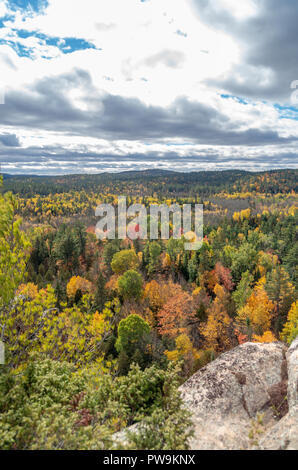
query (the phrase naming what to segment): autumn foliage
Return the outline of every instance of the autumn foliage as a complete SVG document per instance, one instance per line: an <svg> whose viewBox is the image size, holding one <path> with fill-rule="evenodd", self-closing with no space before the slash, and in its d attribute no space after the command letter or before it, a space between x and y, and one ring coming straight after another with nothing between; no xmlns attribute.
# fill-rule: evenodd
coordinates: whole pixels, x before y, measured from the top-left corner
<svg viewBox="0 0 298 470"><path fill-rule="evenodd" d="M66 289L68 297L73 298L74 298L78 291L79 291L83 294L90 292L92 289L92 283L89 281L79 276L73 276L68 283Z"/></svg>
<svg viewBox="0 0 298 470"><path fill-rule="evenodd" d="M271 321L273 317L274 309L274 304L269 300L268 296L264 287L265 279L261 278L256 285L245 306L241 308L237 315L236 320L239 325L243 328L251 328L257 334L262 335L269 330L271 325Z"/></svg>
<svg viewBox="0 0 298 470"><path fill-rule="evenodd" d="M298 335L297 270L297 174L293 169L262 173L222 172L198 173L151 176L147 173L121 175L77 175L55 178L6 178L5 183L16 195L0 193L0 339L4 342L6 363L0 374L0 445L7 449L56 448L109 448L113 434L145 418L150 425L149 442L142 442L142 448L150 448L153 439L158 448L169 448L178 440L180 449L186 448L185 431L189 426L179 396L178 385L223 352L246 342L264 343L282 341L290 344ZM175 238L171 219L168 239L151 240L147 238L101 240L96 238L94 211L100 202L117 206L119 194L127 194L127 204L143 204L147 209L154 204L178 205L202 203L204 207L203 246L197 250L184 249L189 228L180 230L181 239ZM141 226L130 221L135 236ZM147 224L151 222L148 211Z"/></svg>
<svg viewBox="0 0 298 470"><path fill-rule="evenodd" d="M171 286L171 291L172 295L159 312L158 314L159 324L159 333L172 337L176 337L177 335L184 334L188 332L192 323L195 319L195 313L192 296L181 289L180 285Z"/></svg>

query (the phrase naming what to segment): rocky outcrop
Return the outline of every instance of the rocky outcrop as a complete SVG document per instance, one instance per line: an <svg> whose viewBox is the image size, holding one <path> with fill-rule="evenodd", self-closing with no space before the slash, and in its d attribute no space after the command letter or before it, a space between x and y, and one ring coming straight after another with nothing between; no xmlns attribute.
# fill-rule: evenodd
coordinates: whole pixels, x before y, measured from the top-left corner
<svg viewBox="0 0 298 470"><path fill-rule="evenodd" d="M298 449L297 407L298 401L297 381L298 375L298 338L288 350L284 345L278 342L265 344L255 343L246 343L222 355L217 359L200 370L181 386L180 390L186 407L191 410L194 427L194 435L190 443L191 449L250 449L254 448L269 449Z"/></svg>
<svg viewBox="0 0 298 470"><path fill-rule="evenodd" d="M279 450L298 450L298 339L297 337L288 350L286 355L287 359L288 378L287 397L288 406L289 410L287 415L285 416L261 438L259 446L261 449L272 450L278 449Z"/></svg>

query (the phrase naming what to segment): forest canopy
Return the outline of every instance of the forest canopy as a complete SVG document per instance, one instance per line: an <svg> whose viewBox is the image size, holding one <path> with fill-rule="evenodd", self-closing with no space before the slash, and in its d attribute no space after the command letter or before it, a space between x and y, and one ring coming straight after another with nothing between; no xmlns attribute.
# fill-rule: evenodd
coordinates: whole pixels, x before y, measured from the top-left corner
<svg viewBox="0 0 298 470"><path fill-rule="evenodd" d="M190 417L183 409L178 387L195 372L224 352L245 342L262 342L283 341L288 344L296 337L298 329L297 290L298 279L297 264L298 251L297 232L297 170L279 170L265 173L249 173L240 171L179 174L172 172L134 172L115 175L78 175L62 177L5 177L0 196L0 321L1 337L5 347L5 364L0 366L0 440L2 449L108 449L119 446L112 436L131 425L143 421L142 432L133 432L125 446L131 449L187 449L191 432ZM129 203L143 203L146 207L158 203L174 204L199 203L204 206L204 238L200 250L187 251L183 242L174 238L171 225L169 239L100 240L95 237L95 208L102 202L116 205L118 197L124 190Z"/></svg>

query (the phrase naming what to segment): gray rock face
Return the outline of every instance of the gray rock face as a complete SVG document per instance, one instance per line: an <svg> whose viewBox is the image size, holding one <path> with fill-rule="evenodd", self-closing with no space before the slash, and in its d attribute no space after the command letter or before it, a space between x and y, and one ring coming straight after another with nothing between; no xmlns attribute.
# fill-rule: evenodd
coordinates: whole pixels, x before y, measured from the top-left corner
<svg viewBox="0 0 298 470"><path fill-rule="evenodd" d="M288 404L289 410L288 414L284 417L264 435L260 441L260 448L267 450L298 450L298 336L288 350L286 355L287 359L288 377Z"/></svg>
<svg viewBox="0 0 298 470"><path fill-rule="evenodd" d="M288 374L288 401L290 409L294 408L298 406L298 336L295 341L291 345L287 352Z"/></svg>
<svg viewBox="0 0 298 470"><path fill-rule="evenodd" d="M298 448L297 439L297 416L298 394L297 388L298 366L298 338L288 350L282 343L246 343L222 355L217 359L196 373L185 383L180 388L183 400L192 413L194 426L194 436L190 443L192 449L233 449L268 448L272 449L285 448ZM287 389L289 397L286 401Z"/></svg>

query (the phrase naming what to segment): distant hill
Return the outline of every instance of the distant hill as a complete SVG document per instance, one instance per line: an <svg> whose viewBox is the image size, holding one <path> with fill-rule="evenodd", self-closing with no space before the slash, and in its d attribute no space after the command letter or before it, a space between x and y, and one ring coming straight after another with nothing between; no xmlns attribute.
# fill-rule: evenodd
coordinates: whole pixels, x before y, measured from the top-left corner
<svg viewBox="0 0 298 470"><path fill-rule="evenodd" d="M242 170L200 171L184 173L159 169L132 171L117 173L81 174L54 176L12 175L4 174L4 190L9 190L22 195L31 196L35 194L45 195L80 190L99 192L108 187L118 192L122 191L126 194L132 194L142 185L144 195L158 194L193 195L197 194L206 195L216 192L225 191L229 193L254 191L275 194L280 192L285 193L292 191L298 192L298 170L275 170L263 172L250 172Z"/></svg>

